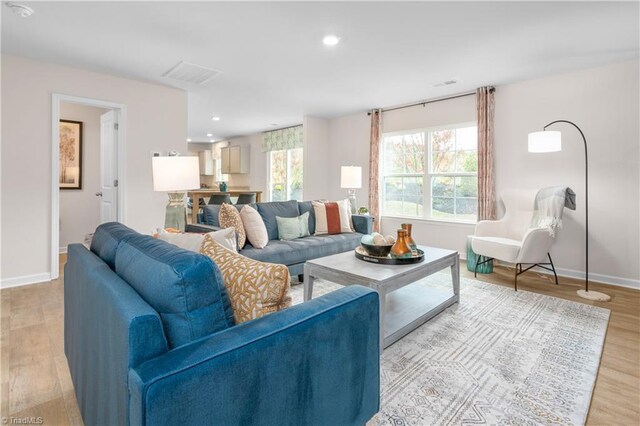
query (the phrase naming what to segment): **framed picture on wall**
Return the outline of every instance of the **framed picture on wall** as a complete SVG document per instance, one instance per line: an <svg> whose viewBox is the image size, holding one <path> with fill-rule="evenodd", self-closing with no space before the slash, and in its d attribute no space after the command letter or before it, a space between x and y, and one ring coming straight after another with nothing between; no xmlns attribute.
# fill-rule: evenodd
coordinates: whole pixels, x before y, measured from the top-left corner
<svg viewBox="0 0 640 426"><path fill-rule="evenodd" d="M82 189L82 149L83 123L78 121L64 120L60 120L59 127L59 189Z"/></svg>

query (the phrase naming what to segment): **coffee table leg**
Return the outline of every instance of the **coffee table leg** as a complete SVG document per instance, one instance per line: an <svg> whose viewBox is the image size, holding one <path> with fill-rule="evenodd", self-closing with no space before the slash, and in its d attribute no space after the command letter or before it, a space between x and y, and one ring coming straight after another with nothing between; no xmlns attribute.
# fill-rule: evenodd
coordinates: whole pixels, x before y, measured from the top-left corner
<svg viewBox="0 0 640 426"><path fill-rule="evenodd" d="M304 275L303 290L304 300L305 302L309 300L311 300L312 296L313 288L314 277L310 275L309 267L306 263L304 266Z"/></svg>
<svg viewBox="0 0 640 426"><path fill-rule="evenodd" d="M460 285L460 274L459 255L455 257L454 263L451 267L451 272L453 288L454 295L457 303L459 301Z"/></svg>
<svg viewBox="0 0 640 426"><path fill-rule="evenodd" d="M380 338L380 354L385 347L385 338L384 333L385 329L384 324L385 324L386 302L386 292L384 288L377 288L376 290L379 295L380 304L379 313L380 318L379 325L380 330L379 331L380 335L379 340Z"/></svg>

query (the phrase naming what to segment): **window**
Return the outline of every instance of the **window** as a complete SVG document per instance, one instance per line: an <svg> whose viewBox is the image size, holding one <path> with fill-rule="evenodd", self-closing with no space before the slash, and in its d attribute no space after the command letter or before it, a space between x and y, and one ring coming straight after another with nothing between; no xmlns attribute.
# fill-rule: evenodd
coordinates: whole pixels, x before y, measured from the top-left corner
<svg viewBox="0 0 640 426"><path fill-rule="evenodd" d="M302 200L303 166L303 148L294 148L294 149L271 151L269 153L269 193L271 201L298 200Z"/></svg>
<svg viewBox="0 0 640 426"><path fill-rule="evenodd" d="M381 165L382 173L382 215L466 221L475 221L477 217L477 127L473 124L463 124L431 129L424 129L383 135L383 141Z"/></svg>

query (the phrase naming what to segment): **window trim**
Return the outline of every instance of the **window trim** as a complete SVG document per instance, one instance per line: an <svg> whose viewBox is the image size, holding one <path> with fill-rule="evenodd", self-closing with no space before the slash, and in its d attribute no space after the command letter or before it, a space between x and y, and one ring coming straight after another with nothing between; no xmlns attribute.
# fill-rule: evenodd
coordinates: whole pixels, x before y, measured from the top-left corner
<svg viewBox="0 0 640 426"><path fill-rule="evenodd" d="M453 123L429 127L417 128L399 131L390 132L382 134L382 143L380 159L380 167L382 171L379 176L379 184L381 199L381 216L391 218L402 218L426 221L430 221L467 224L477 223L477 215L475 220L448 218L440 218L432 215L431 179L434 177L469 177L478 176L478 172L455 172L451 173L435 172L431 172L431 163L433 152L431 148L431 139L430 134L437 131L470 127L478 127L477 121L469 121L471 122ZM423 173L417 173L399 174L395 173L387 174L384 173L384 139L388 137L399 136L403 136L412 133L424 133L425 153L424 158ZM423 177L423 216L415 216L395 214L385 214L384 209L384 204L386 193L386 188L384 184L384 179L390 177L395 177L399 178L410 177ZM448 152L458 152L456 150ZM453 200L457 199L454 195Z"/></svg>

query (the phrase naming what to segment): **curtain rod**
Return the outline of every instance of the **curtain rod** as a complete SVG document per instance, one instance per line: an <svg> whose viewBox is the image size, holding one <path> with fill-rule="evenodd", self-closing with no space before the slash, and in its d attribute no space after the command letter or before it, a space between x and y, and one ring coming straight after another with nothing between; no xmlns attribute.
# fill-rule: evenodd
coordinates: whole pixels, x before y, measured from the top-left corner
<svg viewBox="0 0 640 426"><path fill-rule="evenodd" d="M433 99L406 105L389 108L380 109L381 112L385 112L408 108L422 105L424 108L428 104L448 100L469 96L477 94L475 90L471 92L468 92L460 94L442 98ZM494 92L496 88L490 88L490 92ZM369 111L367 115L371 115L373 111Z"/></svg>

